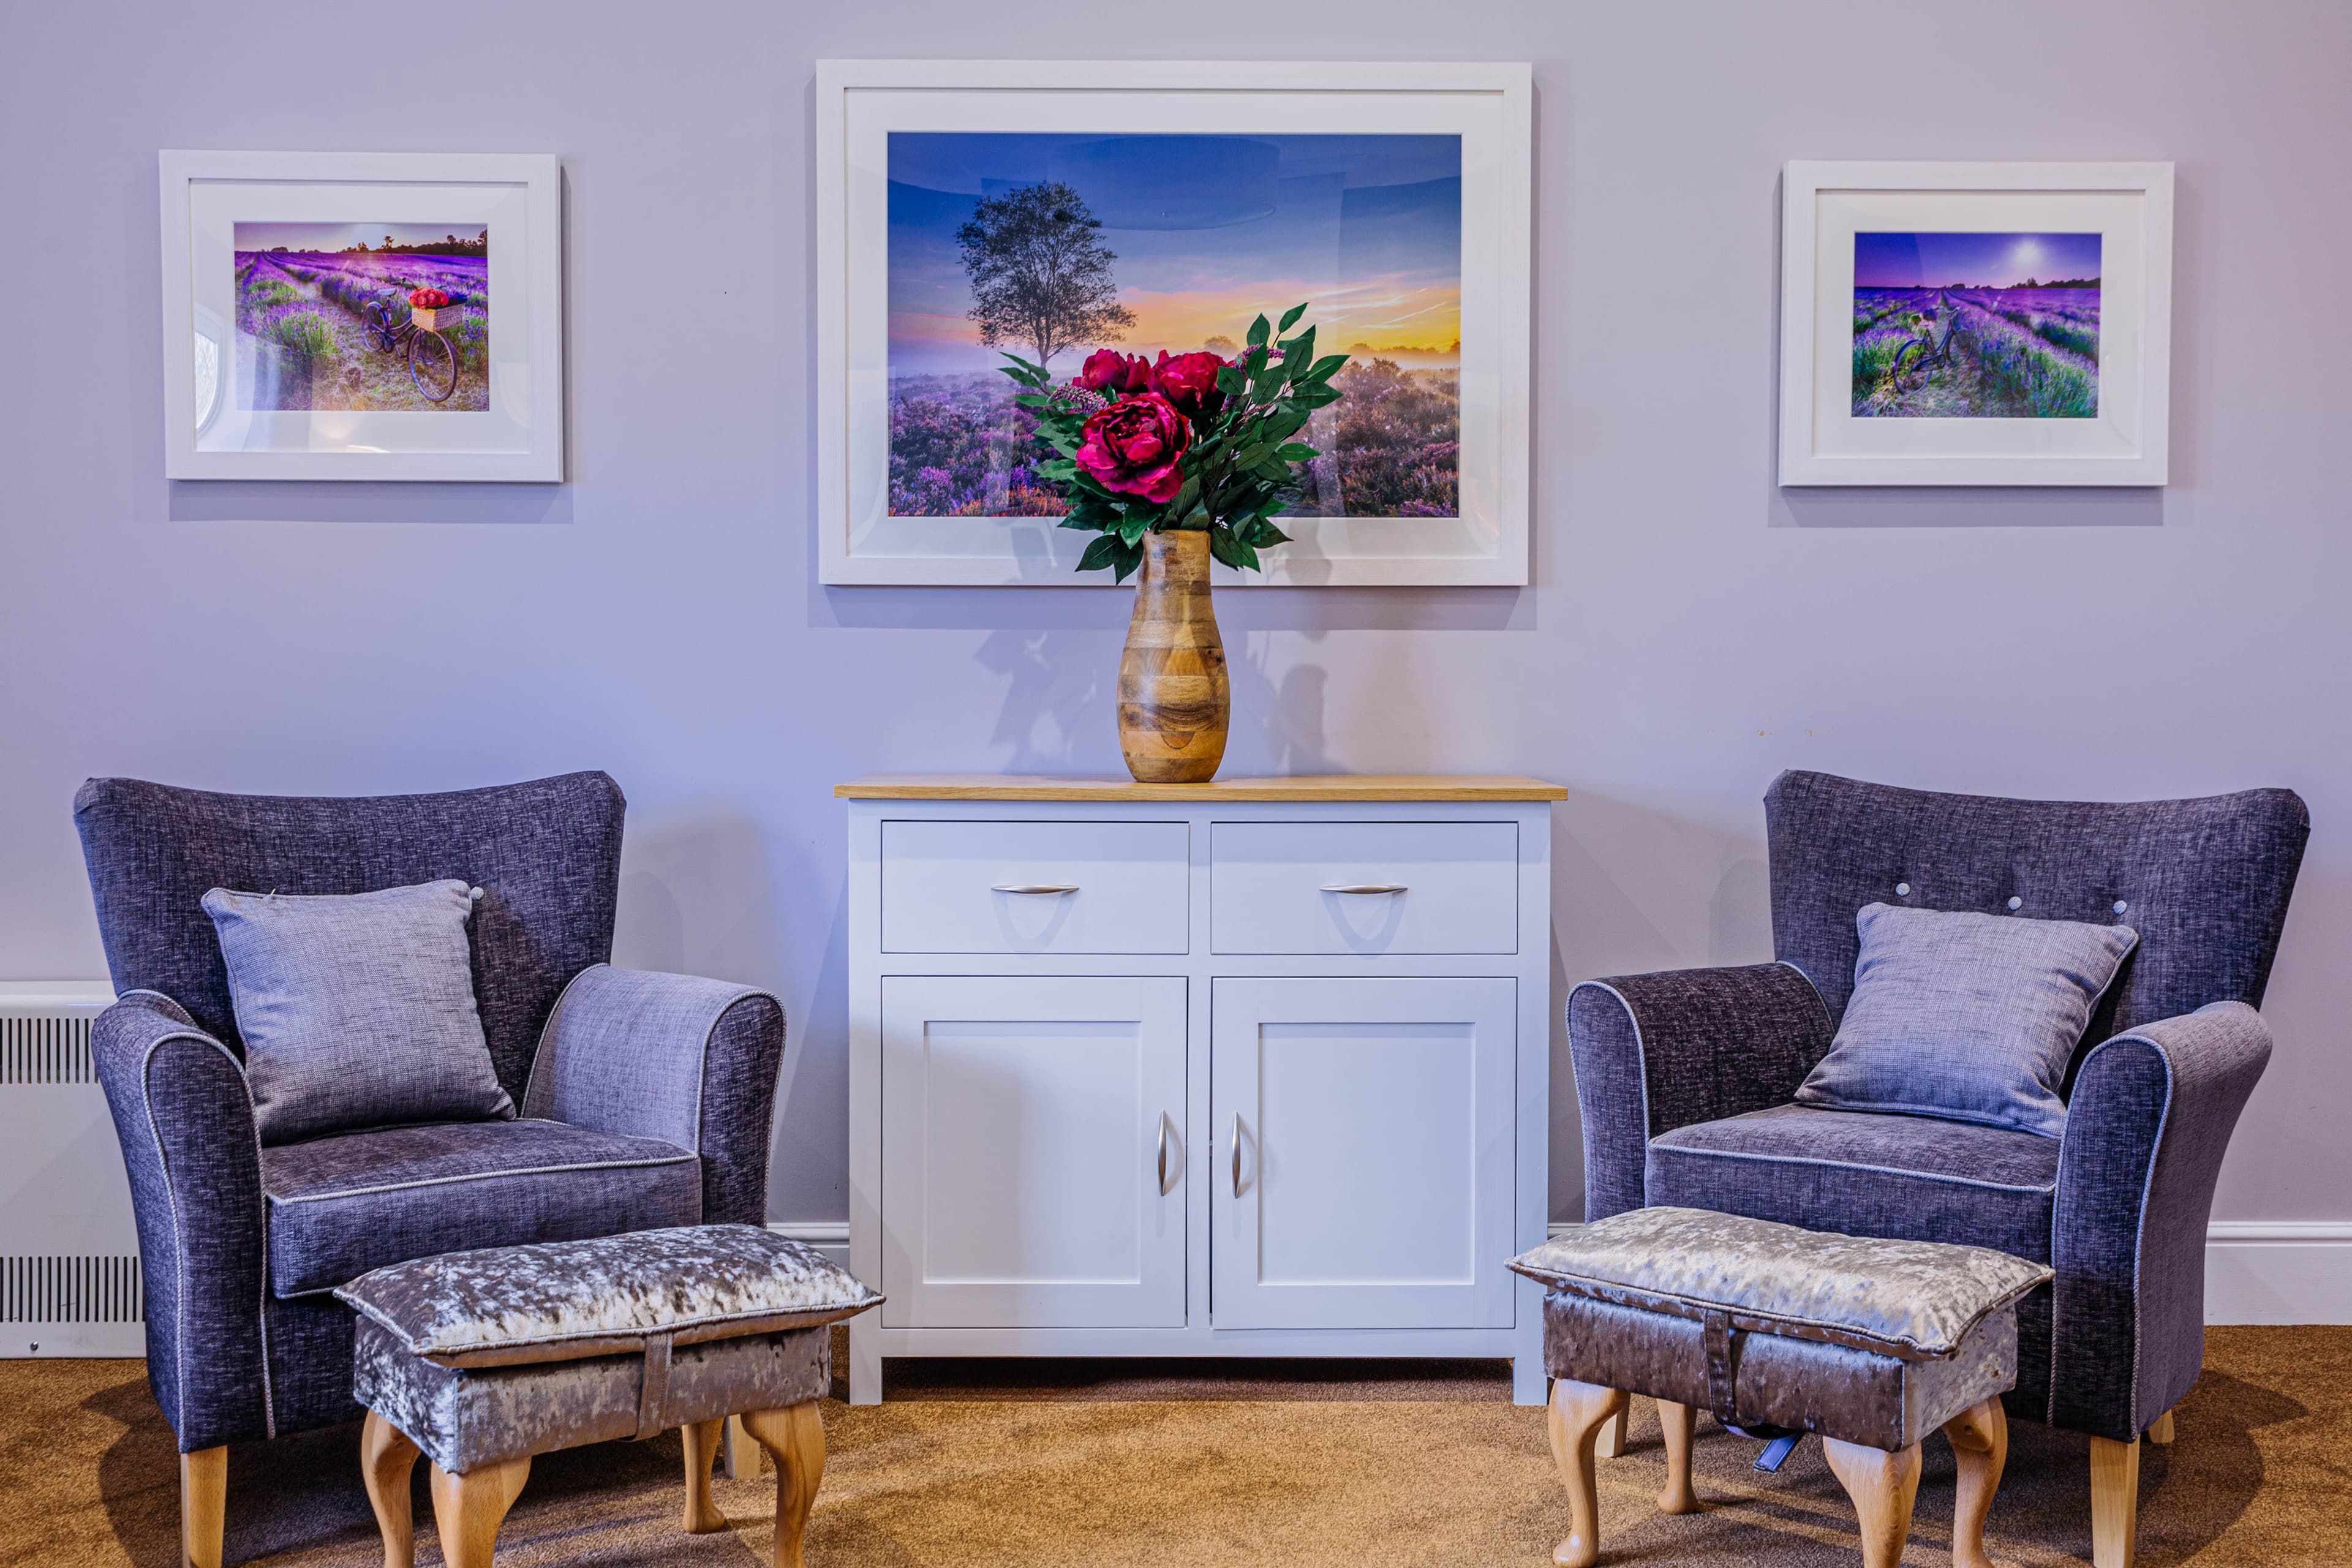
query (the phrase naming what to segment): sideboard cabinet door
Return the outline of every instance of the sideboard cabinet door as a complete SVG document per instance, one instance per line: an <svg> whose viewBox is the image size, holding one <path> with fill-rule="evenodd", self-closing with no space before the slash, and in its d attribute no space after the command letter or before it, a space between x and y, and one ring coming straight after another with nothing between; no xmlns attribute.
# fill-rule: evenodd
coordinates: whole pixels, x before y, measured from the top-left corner
<svg viewBox="0 0 2352 1568"><path fill-rule="evenodd" d="M1186 979L1171 977L886 977L882 979L882 1205L884 1321L889 1327L1146 1327L1183 1325L1185 1266L1184 1183Z"/></svg>
<svg viewBox="0 0 2352 1568"><path fill-rule="evenodd" d="M1516 982L1509 979L1217 979L1213 982L1212 1320L1217 1328L1342 1328L1504 1327L1513 1322L1513 1278L1502 1265L1512 1254Z"/></svg>

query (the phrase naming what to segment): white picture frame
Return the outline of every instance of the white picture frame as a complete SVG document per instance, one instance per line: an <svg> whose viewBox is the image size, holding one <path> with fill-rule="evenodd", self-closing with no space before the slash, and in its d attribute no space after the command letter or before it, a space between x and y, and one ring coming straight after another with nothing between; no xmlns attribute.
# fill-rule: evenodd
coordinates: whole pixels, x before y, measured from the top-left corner
<svg viewBox="0 0 2352 1568"><path fill-rule="evenodd" d="M822 60L816 69L817 356L816 516L820 580L826 584L1112 585L1111 573L1073 570L1091 534L1056 528L1054 518L892 516L888 492L889 432L887 137L891 130L1043 130L1117 134L1427 131L1463 136L1459 514L1455 518L1339 517L1281 520L1297 542L1268 551L1263 574L1216 568L1221 584L1523 584L1528 581L1529 321L1532 217L1531 68L1524 63L1349 64L1196 62Z"/></svg>
<svg viewBox="0 0 2352 1568"><path fill-rule="evenodd" d="M560 164L551 153L364 153L167 150L159 153L166 478L182 480L233 479L559 482L563 479L563 334ZM351 310L322 295L314 302L330 346L318 359L292 359L247 329L258 321L236 258L238 225L249 232L351 229L480 226L482 291L446 314L443 328L473 314L478 333L447 351L412 331L384 347ZM310 279L285 279L286 309L307 308L320 288L315 269ZM447 406L431 401L438 365L446 367ZM331 373L349 383L318 390L317 375ZM377 279L394 292L404 279Z"/></svg>
<svg viewBox="0 0 2352 1568"><path fill-rule="evenodd" d="M1780 486L2158 486L2167 483L2173 175L2171 163L1870 162L1794 161L1784 165L1779 470ZM1878 240L1973 236L2080 240L2097 236L2100 265L2093 303L2095 413L2068 416L1883 417L1861 410L1906 405L1892 381L1856 390L1857 365L1865 354L1856 234ZM2051 331L2043 317L2021 310L2010 321ZM1976 295L1949 312L1970 321ZM1926 343L1933 347L1936 310L1928 309Z"/></svg>

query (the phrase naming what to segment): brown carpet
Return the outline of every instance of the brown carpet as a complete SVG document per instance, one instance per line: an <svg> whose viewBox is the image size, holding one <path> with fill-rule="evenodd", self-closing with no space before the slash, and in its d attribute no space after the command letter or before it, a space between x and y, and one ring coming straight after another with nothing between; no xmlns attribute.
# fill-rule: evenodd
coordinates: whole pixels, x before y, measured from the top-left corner
<svg viewBox="0 0 2352 1568"><path fill-rule="evenodd" d="M1240 1364L894 1363L887 1405L824 1408L831 1454L808 1542L815 1568L1069 1564L1181 1565L1543 1564L1568 1521L1538 1411L1514 1407L1496 1363ZM2352 1565L2352 1328L2213 1330L2205 1376L2179 1412L2176 1446L2145 1451L2140 1564ZM0 1362L0 1563L166 1567L177 1562L174 1447L135 1362ZM1667 1519L1651 1508L1664 1474L1653 1406L1637 1401L1632 1453L1601 1465L1605 1563L1853 1565L1859 1562L1848 1506L1811 1442L1775 1478L1748 1468L1757 1447L1702 1422L1696 1455L1704 1515ZM676 1436L542 1457L499 1539L501 1566L763 1563L772 1519L772 1479L717 1483L735 1532L698 1538L677 1532L679 1448ZM355 1427L232 1451L228 1559L281 1568L376 1568L382 1557L357 1472ZM1992 1521L1992 1554L2021 1568L2088 1559L2086 1464L2083 1441L2020 1424ZM1931 1439L1907 1564L1948 1564L1952 1470L1948 1448ZM441 1562L428 1527L419 1531L419 1564ZM419 1467L418 1519L430 1521Z"/></svg>

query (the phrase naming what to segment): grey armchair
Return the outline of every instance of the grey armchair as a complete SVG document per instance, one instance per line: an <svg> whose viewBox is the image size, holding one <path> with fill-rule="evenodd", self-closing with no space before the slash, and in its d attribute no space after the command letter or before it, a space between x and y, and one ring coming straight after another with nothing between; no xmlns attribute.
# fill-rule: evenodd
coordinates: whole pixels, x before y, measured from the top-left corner
<svg viewBox="0 0 2352 1568"><path fill-rule="evenodd" d="M772 995L741 985L609 967L625 800L609 776L587 773L495 788L413 797L305 798L227 795L122 779L91 779L78 794L75 811L118 1002L94 1026L93 1049L130 1173L142 1259L150 1384L180 1443L186 1560L211 1568L220 1562L226 1445L358 1419L352 1394L352 1315L330 1292L367 1269L433 1253L705 1222L763 1222L772 1113L784 1043L783 1012ZM470 930L474 991L495 1068L520 1119L361 1130L271 1146L257 1138L221 949L198 900L210 887L341 894L452 878L480 887Z"/></svg>
<svg viewBox="0 0 2352 1568"><path fill-rule="evenodd" d="M2203 1247L2216 1177L2231 1131L2272 1051L2261 1003L2309 828L2305 803L2284 789L2139 804L2049 803L1934 794L1791 771L1766 795L1776 963L1592 980L1571 991L1567 1019L1585 1135L1588 1219L1643 1205L1691 1205L1855 1235L1959 1242L1994 1247L2052 1266L2057 1279L2021 1304L2019 1383L2006 1401L2010 1414L2091 1436L2095 1561L2105 1568L2130 1561L2141 1436L2169 1440L2169 1412L2198 1378L2203 1350ZM2094 1017L2070 1068L2065 1131L2059 1139L1934 1119L1825 1110L1793 1103L1793 1091L1828 1048L1854 983L1859 909L1870 902L2133 925L2141 940Z"/></svg>

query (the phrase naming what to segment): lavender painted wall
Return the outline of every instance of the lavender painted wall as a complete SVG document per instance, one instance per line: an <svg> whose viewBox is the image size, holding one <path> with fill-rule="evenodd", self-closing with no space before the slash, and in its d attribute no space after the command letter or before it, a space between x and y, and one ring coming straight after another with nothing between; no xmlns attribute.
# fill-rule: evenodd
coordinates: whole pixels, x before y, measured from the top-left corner
<svg viewBox="0 0 2352 1568"><path fill-rule="evenodd" d="M154 4L11 8L12 83L0 99L0 297L7 300L0 437L0 977L103 972L68 804L85 774L118 772L231 790L358 793L450 787L601 765L632 798L619 957L778 986L798 1041L772 1198L778 1218L845 1214L843 816L830 785L866 770L1116 770L1109 689L1128 597L1108 590L832 590L813 583L811 79L818 57L1069 55L1531 58L1538 81L1537 584L1525 590L1263 592L1223 599L1236 680L1232 770L1524 770L1572 786L1557 819L1556 978L1769 955L1759 793L1788 765L1962 791L2118 798L2293 784L2317 823L2268 1006L2282 1045L2223 1173L2222 1216L2348 1218L2352 888L2352 626L2344 430L2352 424L2352 316L2340 297L2352 240L2350 12L2330 4L1977 4L1956 34L1950 15L1860 4L1466 4L1306 0L1277 8L1204 0L1181 14L959 5L504 4L466 8L442 46L413 52L383 12ZM168 484L161 478L155 159L159 147L555 151L568 179L572 481L561 489ZM1787 157L2169 158L2179 163L2172 488L2163 492L1780 493L1772 477L1778 166ZM1560 1072L1554 1207L1581 1201L1572 1097ZM1897 89L1922 62L1941 62L1937 91Z"/></svg>

